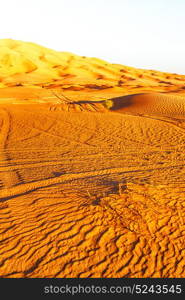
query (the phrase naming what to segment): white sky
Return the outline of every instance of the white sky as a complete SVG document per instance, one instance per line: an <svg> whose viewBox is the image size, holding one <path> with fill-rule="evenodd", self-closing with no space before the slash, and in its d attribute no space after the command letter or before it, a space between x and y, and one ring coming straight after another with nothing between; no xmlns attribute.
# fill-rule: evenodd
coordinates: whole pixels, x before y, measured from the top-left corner
<svg viewBox="0 0 185 300"><path fill-rule="evenodd" d="M9 38L33 42L60 51L67 51L82 55L101 58L113 63L119 63L140 68L153 69L178 73L185 74L185 0L28 0L1 0L0 11L0 38Z"/></svg>

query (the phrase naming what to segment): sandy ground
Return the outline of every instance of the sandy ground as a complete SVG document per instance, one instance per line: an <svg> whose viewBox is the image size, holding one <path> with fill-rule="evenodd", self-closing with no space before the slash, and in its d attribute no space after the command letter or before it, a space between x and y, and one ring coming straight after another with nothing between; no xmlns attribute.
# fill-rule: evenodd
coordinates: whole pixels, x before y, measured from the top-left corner
<svg viewBox="0 0 185 300"><path fill-rule="evenodd" d="M185 277L184 255L185 256L185 95L185 76L154 71L139 70L123 66L109 64L100 60L80 57L65 53L58 53L33 44L4 40L0 44L1 71L0 108L0 220L0 277ZM111 108L107 108L105 99L112 99Z"/></svg>

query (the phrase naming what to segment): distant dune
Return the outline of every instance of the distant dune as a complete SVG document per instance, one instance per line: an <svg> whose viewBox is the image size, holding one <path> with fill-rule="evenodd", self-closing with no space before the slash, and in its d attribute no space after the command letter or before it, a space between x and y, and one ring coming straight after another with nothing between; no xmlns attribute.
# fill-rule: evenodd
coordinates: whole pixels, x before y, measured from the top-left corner
<svg viewBox="0 0 185 300"><path fill-rule="evenodd" d="M149 70L143 70L106 62L95 58L80 57L71 53L57 52L34 44L11 40L0 40L0 229L0 277L28 278L83 277L116 277L146 278L150 277L173 278L185 277L184 255L185 249L185 76Z"/></svg>
<svg viewBox="0 0 185 300"><path fill-rule="evenodd" d="M36 44L6 39L8 40L0 40L0 88L17 87L22 90L29 88L37 88L36 93L43 95L43 88L47 97L49 92L45 90L57 89L64 94L69 96L73 100L86 100L88 94L88 100L107 99L111 97L132 94L155 92L169 93L170 92L181 94L185 94L185 76L150 70L137 69L117 64L112 64L96 58L91 58L75 55L71 53L59 52L36 45ZM38 100L38 96L35 100Z"/></svg>

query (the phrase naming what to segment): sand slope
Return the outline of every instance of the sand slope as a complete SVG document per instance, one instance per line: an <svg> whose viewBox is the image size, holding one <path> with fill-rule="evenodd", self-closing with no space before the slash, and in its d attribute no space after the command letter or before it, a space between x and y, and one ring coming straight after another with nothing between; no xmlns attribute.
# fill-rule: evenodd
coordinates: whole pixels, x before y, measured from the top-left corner
<svg viewBox="0 0 185 300"><path fill-rule="evenodd" d="M137 69L107 63L97 59L80 57L67 53L59 53L30 43L8 40L0 40L0 76L1 80L0 99L0 251L0 277L181 277L185 276L184 256L185 250L185 116L184 76Z"/></svg>
<svg viewBox="0 0 185 300"><path fill-rule="evenodd" d="M185 97L174 94L151 93L147 94L141 94L131 95L120 97L114 98L112 99L113 105L110 109L117 112L123 112L121 113L128 112L138 114L145 114L165 116L175 116L179 117L181 116L185 116Z"/></svg>

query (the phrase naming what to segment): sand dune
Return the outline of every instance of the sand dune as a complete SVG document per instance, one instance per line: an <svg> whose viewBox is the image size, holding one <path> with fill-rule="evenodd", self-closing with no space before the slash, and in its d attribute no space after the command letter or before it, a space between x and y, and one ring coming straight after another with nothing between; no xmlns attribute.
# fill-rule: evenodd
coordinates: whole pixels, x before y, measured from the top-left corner
<svg viewBox="0 0 185 300"><path fill-rule="evenodd" d="M90 58L69 53L63 52L57 52L53 50L42 47L32 43L10 40L0 40L0 88L5 88L21 86L25 93L27 88L37 87L37 92L42 91L43 88L48 89L58 89L68 96L72 99L86 100L97 99L108 99L112 96L113 97L152 91L157 92L173 92L183 94L185 93L184 85L185 81L185 75L172 74L158 71L137 69L126 66L116 64L112 64L96 58Z"/></svg>
<svg viewBox="0 0 185 300"><path fill-rule="evenodd" d="M120 97L112 99L113 103L112 110L118 112L128 112L142 114L158 115L165 116L185 116L185 96L172 95L157 93L152 93L146 94L148 93L144 94L139 94Z"/></svg>
<svg viewBox="0 0 185 300"><path fill-rule="evenodd" d="M120 65L110 64L94 58L79 57L70 53L60 53L33 44L10 40L0 40L0 88L0 234L0 277L165 277L184 277L185 227L185 113L184 76L147 70L139 70Z"/></svg>

